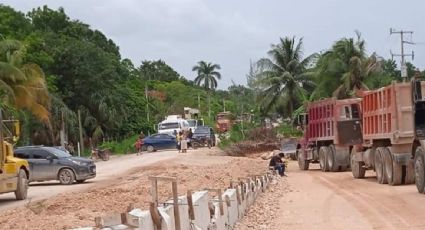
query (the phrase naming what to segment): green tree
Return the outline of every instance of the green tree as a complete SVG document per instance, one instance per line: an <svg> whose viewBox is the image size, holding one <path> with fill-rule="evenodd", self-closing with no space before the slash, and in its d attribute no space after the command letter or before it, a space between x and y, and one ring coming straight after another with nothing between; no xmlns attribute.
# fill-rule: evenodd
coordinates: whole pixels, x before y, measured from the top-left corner
<svg viewBox="0 0 425 230"><path fill-rule="evenodd" d="M45 79L44 74L40 67L36 64L24 62L25 49L21 43L15 40L0 40L0 95L3 105L11 105L19 109L25 109L32 113L40 120L49 125L49 114L50 98Z"/></svg>
<svg viewBox="0 0 425 230"><path fill-rule="evenodd" d="M314 96L315 98L331 96L328 94L333 91L332 95L340 99L352 96L356 90L369 89L365 83L365 82L368 77L376 76L376 74L382 72L382 61L375 53L368 57L366 56L365 47L365 42L361 37L359 32L356 32L358 38L344 38L335 42L331 49L323 54L321 56L317 64L318 78L319 84L315 91Z"/></svg>
<svg viewBox="0 0 425 230"><path fill-rule="evenodd" d="M194 81L198 86L202 86L208 93L208 117L211 118L211 110L210 106L211 96L211 91L214 91L217 87L217 80L221 80L221 74L217 70L221 69L220 65L216 64L208 63L204 61L199 61L192 69L192 71L196 71L197 75Z"/></svg>
<svg viewBox="0 0 425 230"><path fill-rule="evenodd" d="M291 115L295 108L301 104L306 98L309 92L305 88L313 87L314 83L311 74L308 70L315 57L315 53L303 59L303 42L302 38L296 42L294 37L284 37L286 38L281 38L279 43L271 46L271 49L268 53L271 58L264 58L258 61L257 64L259 71L256 78L255 83L260 89L259 99L263 111L268 112L274 107L275 108L281 106L285 108L289 116Z"/></svg>
<svg viewBox="0 0 425 230"><path fill-rule="evenodd" d="M27 34L31 31L32 28L30 22L23 13L15 11L13 8L0 4L0 38L11 38L19 40L23 40Z"/></svg>
<svg viewBox="0 0 425 230"><path fill-rule="evenodd" d="M140 75L143 80L156 80L168 82L175 81L181 79L181 76L173 69L169 66L163 61L162 60L159 60L155 61L143 61L141 66L140 66L138 70Z"/></svg>

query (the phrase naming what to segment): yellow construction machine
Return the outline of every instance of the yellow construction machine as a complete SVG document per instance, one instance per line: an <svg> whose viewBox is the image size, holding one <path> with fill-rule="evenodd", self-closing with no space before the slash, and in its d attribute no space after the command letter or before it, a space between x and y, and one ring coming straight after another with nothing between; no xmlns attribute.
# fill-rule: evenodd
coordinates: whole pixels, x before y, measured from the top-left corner
<svg viewBox="0 0 425 230"><path fill-rule="evenodd" d="M0 194L5 193L14 192L17 200L21 200L26 199L27 195L28 188L29 170L29 165L26 160L14 157L13 148L14 144L17 142L20 132L20 126L18 120L3 120L1 109L0 111L0 179Z"/></svg>

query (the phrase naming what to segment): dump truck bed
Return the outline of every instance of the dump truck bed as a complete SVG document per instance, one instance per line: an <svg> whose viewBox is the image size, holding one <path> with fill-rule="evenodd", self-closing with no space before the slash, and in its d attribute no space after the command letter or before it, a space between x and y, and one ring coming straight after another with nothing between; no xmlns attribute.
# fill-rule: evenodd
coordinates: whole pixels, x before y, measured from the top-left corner
<svg viewBox="0 0 425 230"><path fill-rule="evenodd" d="M308 122L307 137L309 141L333 141L334 144L339 144L341 137L338 133L337 123L338 119L338 116L344 113L338 112L341 108L346 105L360 103L360 99L356 98L350 99L338 100L335 98L330 98L319 101L308 103Z"/></svg>
<svg viewBox="0 0 425 230"><path fill-rule="evenodd" d="M365 143L371 143L375 140L383 139L391 141L391 144L397 144L412 143L414 136L414 122L411 83L407 82L401 83L395 83L395 82L390 85L376 90L362 91L361 96L363 99L361 104L363 128L362 130ZM425 82L421 82L422 91L425 91Z"/></svg>

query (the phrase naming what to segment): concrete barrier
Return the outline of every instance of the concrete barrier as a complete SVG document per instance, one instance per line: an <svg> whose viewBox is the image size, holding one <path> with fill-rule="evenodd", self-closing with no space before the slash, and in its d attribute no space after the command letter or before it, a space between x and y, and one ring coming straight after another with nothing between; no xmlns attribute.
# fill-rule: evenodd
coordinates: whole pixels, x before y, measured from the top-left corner
<svg viewBox="0 0 425 230"><path fill-rule="evenodd" d="M186 230L190 229L199 230L207 230L212 229L221 230L232 229L235 225L237 221L243 217L249 207L254 204L257 197L269 187L271 180L275 178L271 175L267 174L266 175L249 179L244 179L244 181L238 183L235 187L227 189L221 194L223 208L220 211L220 202L217 196L210 198L209 191L198 191L191 194L193 209L193 214L194 220L190 220L189 209L189 204L186 196L178 196L178 203L179 216L180 224L180 230ZM121 215L125 216L126 223L122 222L122 218L117 218L117 224L111 225L104 229L126 229L125 226L132 226L132 229L154 230L154 224L150 211L138 209L134 209L129 212ZM157 209L161 217L161 230L176 230L173 201L169 199L163 207L158 207ZM111 218L104 218L102 223L108 222L111 223ZM78 228L78 230L86 230L94 228ZM219 195L221 192L216 191Z"/></svg>
<svg viewBox="0 0 425 230"><path fill-rule="evenodd" d="M194 224L198 227L202 229L207 229L210 222L210 218L209 201L208 191L199 191L192 194L192 197L194 212L195 219Z"/></svg>
<svg viewBox="0 0 425 230"><path fill-rule="evenodd" d="M229 226L233 227L235 225L239 218L238 207L238 202L236 194L236 189L227 189L223 194L223 200L228 200L230 205L228 207L226 202L227 210L227 216L226 225Z"/></svg>

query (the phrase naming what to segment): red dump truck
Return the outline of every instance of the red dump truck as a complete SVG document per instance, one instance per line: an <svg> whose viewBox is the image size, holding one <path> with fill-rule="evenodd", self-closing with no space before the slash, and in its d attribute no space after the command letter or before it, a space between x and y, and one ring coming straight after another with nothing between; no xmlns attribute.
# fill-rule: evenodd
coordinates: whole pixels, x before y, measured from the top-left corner
<svg viewBox="0 0 425 230"><path fill-rule="evenodd" d="M425 119L425 108L421 92L425 89L425 83L414 79L412 82L396 83L395 82L388 86L379 89L360 92L361 103L363 143L353 148L351 156L351 165L352 173L355 178L364 178L366 169L373 169L376 173L377 181L382 184L387 183L391 185L410 184L415 181L415 171L414 160L416 156L416 160L418 183L418 190L423 192L424 188L424 151L420 144L425 135L424 129Z"/></svg>
<svg viewBox="0 0 425 230"><path fill-rule="evenodd" d="M304 136L297 146L297 151L298 163L301 170L308 170L310 163L315 163L319 162L322 171L343 171L350 167L350 152L354 145L362 143L361 123L360 112L360 105L361 99L350 99L338 100L333 98L323 100L309 103L307 106L307 112L304 127Z"/></svg>

